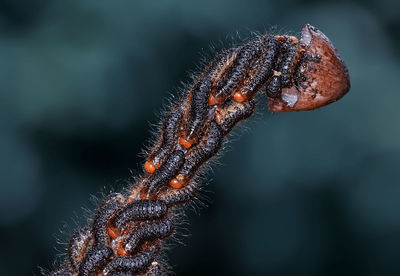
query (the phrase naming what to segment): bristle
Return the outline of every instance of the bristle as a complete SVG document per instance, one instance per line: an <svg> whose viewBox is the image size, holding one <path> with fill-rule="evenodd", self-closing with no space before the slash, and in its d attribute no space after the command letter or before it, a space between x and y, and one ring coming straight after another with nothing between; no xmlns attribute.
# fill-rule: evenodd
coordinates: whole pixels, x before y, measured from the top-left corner
<svg viewBox="0 0 400 276"><path fill-rule="evenodd" d="M226 143L226 138L234 127L254 114L255 107L260 105L257 94L265 88L270 110L277 112L314 109L340 98L348 91L350 85L346 68L328 39L314 27L306 25L303 29L301 40L287 35L253 34L254 39L241 46L234 45L229 49L221 51L208 65L204 64L201 74L192 74L192 84L184 84L185 88L178 93L178 100L172 99L160 119L160 123L154 126L155 131L147 149L143 151L145 158L143 175L133 177L129 187L125 188L123 193L111 193L101 201L97 200L97 208L89 227L81 229L72 235L68 247L68 259L50 275L113 275L117 276L140 275L166 275L169 269L162 255L166 248L166 240L173 236L177 242L182 242L176 234L185 222L184 208L191 205L196 212L201 205L206 206L201 180L209 167L210 160L214 160ZM320 94L319 90L327 89L330 94L320 102L314 102L316 92ZM299 104L287 98L292 95L300 97ZM330 75L335 78L335 86L330 86ZM332 67L338 69L332 74L326 74ZM330 68L323 67L326 63Z"/></svg>

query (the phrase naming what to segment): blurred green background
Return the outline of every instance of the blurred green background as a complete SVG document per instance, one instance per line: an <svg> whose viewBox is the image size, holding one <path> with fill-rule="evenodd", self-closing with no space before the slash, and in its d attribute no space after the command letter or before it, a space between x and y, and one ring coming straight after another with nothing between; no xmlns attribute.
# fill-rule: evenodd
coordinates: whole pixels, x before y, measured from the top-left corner
<svg viewBox="0 0 400 276"><path fill-rule="evenodd" d="M172 1L168 0L124 1L27 1L1 0L0 5L0 241L0 275L39 275L38 266L49 268L57 254L63 253L63 245L56 246L56 235L64 243L67 239L60 231L67 233L85 220L84 207L93 209L89 196L126 186L130 177L140 172L143 159L139 154L143 145L150 137L149 124L157 122L159 111L198 65L202 55L211 56L210 45L228 45L232 38L249 36L252 31L264 32L275 25L279 31L298 35L303 24L310 23L322 30L336 46L349 68L352 85L351 92L340 101L317 111L270 115L263 109L229 145L207 185L208 207L197 214L189 211L188 225L180 231L191 235L183 239L187 246L174 243L168 255L176 275L400 275L400 127L399 92L400 62L400 2L388 0L318 1L307 0L253 1Z"/></svg>

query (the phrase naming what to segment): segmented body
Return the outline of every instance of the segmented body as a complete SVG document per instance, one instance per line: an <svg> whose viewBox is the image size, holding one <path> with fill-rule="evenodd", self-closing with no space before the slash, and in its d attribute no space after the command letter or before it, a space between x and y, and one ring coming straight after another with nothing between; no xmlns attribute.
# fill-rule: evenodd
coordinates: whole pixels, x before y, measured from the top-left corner
<svg viewBox="0 0 400 276"><path fill-rule="evenodd" d="M208 162L220 149L226 136L236 124L252 115L257 103L255 96L259 91L264 91L269 98L279 98L283 88L289 88L307 81L303 68L310 68L305 62L312 60L306 56L304 46L296 38L289 36L280 36L264 35L239 47L229 49L216 56L183 95L181 99L166 113L161 125L159 137L150 151L144 167L144 174L124 193L111 195L104 199L97 211L90 226L78 231L72 236L68 249L68 257L63 265L50 275L163 275L167 273L161 264L160 254L163 249L164 240L174 233L175 226L174 215L178 207L196 199L201 188L196 178ZM317 31L306 24L307 31Z"/></svg>

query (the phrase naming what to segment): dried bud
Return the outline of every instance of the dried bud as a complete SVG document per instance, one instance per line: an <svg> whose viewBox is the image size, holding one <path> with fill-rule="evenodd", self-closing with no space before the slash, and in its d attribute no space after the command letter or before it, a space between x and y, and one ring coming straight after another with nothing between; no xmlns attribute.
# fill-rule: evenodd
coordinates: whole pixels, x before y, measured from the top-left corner
<svg viewBox="0 0 400 276"><path fill-rule="evenodd" d="M346 66L338 54L336 49L327 37L321 31L308 24L303 27L300 42L300 47L304 50L303 59L298 68L298 74L305 78L303 81L298 81L298 85L290 88L283 88L282 93L280 98L269 98L268 104L270 112L285 112L307 110L312 110L321 107L338 100L346 94L350 88L350 82L348 72Z"/></svg>

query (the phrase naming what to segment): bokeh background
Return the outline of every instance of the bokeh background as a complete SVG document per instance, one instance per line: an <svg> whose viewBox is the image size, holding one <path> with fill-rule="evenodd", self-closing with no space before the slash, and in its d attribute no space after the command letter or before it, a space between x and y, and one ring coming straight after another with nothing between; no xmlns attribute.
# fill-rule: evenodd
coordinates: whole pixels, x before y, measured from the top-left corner
<svg viewBox="0 0 400 276"><path fill-rule="evenodd" d="M48 268L64 248L55 241L57 237L64 243L70 230L85 221L85 208L94 208L89 196L126 186L130 176L140 172L143 159L139 154L144 143L150 138L149 125L155 122L168 97L182 87L180 81L189 81L189 72L195 69L203 55L211 55L210 45L229 45L230 41L248 37L252 31L264 32L274 26L280 31L298 35L303 24L310 23L321 29L333 41L350 70L352 91L340 101L317 111L270 115L263 109L230 144L207 185L208 207L197 214L190 212L185 232L192 234L183 239L187 246L175 244L168 255L176 275L399 275L400 271L400 93L398 84L400 73L400 2L388 0L318 1L307 0L253 1L174 1L170 0L116 1L27 1L1 0L0 5L0 267L1 275L39 275L39 266Z"/></svg>

